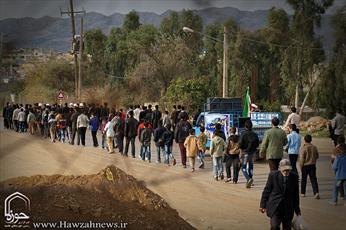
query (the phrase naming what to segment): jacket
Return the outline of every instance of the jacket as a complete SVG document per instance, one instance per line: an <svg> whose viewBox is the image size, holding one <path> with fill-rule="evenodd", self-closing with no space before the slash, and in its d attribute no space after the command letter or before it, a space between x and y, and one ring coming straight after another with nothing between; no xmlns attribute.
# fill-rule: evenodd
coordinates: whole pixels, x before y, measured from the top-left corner
<svg viewBox="0 0 346 230"><path fill-rule="evenodd" d="M261 146L260 151L260 155L262 158L265 154L266 155L266 159L282 159L283 155L283 146L287 145L287 140L286 133L281 129L277 127L273 127L265 132L263 140Z"/></svg>
<svg viewBox="0 0 346 230"><path fill-rule="evenodd" d="M84 114L80 114L77 119L77 128L86 127L88 126L89 122L89 121L88 117Z"/></svg>
<svg viewBox="0 0 346 230"><path fill-rule="evenodd" d="M167 128L163 134L164 145L168 146L172 146L173 144L174 134L171 130L167 130Z"/></svg>
<svg viewBox="0 0 346 230"><path fill-rule="evenodd" d="M93 116L90 121L89 123L91 130L91 131L96 132L98 130L99 126L99 120L97 116Z"/></svg>
<svg viewBox="0 0 346 230"><path fill-rule="evenodd" d="M287 139L288 143L287 144L288 150L288 154L297 154L299 153L299 149L301 145L301 137L297 132L293 131L291 133L287 135Z"/></svg>
<svg viewBox="0 0 346 230"><path fill-rule="evenodd" d="M133 138L136 137L137 133L138 122L135 118L131 117L127 119L125 125L125 129L124 134L125 132L125 137L129 138Z"/></svg>
<svg viewBox="0 0 346 230"><path fill-rule="evenodd" d="M184 146L186 149L186 153L187 157L196 157L198 153L198 146L197 141L198 143L197 137L193 135L190 135L185 139Z"/></svg>
<svg viewBox="0 0 346 230"><path fill-rule="evenodd" d="M255 152L256 152L257 148L259 145L259 139L257 134L251 130L244 130L246 131L242 132L241 137L240 135L239 146L240 148L244 154L251 154Z"/></svg>
<svg viewBox="0 0 346 230"><path fill-rule="evenodd" d="M300 152L300 161L299 159L300 167L302 167L308 165L315 165L318 158L319 158L319 154L317 148L317 147L310 143L305 143L301 149Z"/></svg>
<svg viewBox="0 0 346 230"><path fill-rule="evenodd" d="M197 138L198 140L197 145L198 143L198 149L203 152L207 151L206 150L207 137L205 133L203 132L204 133L200 133Z"/></svg>
<svg viewBox="0 0 346 230"><path fill-rule="evenodd" d="M159 127L155 129L154 132L154 141L156 146L158 147L162 147L164 146L163 137L163 133L167 130L163 127ZM159 140L161 139L162 141Z"/></svg>
<svg viewBox="0 0 346 230"><path fill-rule="evenodd" d="M140 137L140 141L142 145L146 147L149 146L150 146L151 138L151 133L152 133L150 129L148 128L144 128L141 132Z"/></svg>
<svg viewBox="0 0 346 230"><path fill-rule="evenodd" d="M210 150L210 154L214 157L219 157L223 156L226 148L226 144L224 140L220 137L218 136L214 136L211 141Z"/></svg>
<svg viewBox="0 0 346 230"><path fill-rule="evenodd" d="M104 132L106 132L106 136L109 137L113 137L115 136L114 127L114 122L110 121L106 124L106 125L104 129Z"/></svg>
<svg viewBox="0 0 346 230"><path fill-rule="evenodd" d="M189 130L193 127L191 125L188 121L184 120L180 120L182 121L179 121L175 129L175 139L176 143L184 143L185 140L189 134Z"/></svg>
<svg viewBox="0 0 346 230"><path fill-rule="evenodd" d="M336 176L336 180L346 180L346 153L343 154L339 155L338 155L335 160L332 167L335 172Z"/></svg>
<svg viewBox="0 0 346 230"><path fill-rule="evenodd" d="M271 218L275 214L276 210L280 204L284 206L285 214L288 218L292 219L295 211L296 214L300 214L299 199L299 187L298 176L294 173L289 173L288 178L286 184L286 189L284 189L284 184L283 186L284 178L280 171L274 171L269 174L267 182L265 187L263 191L260 203L260 207L266 209L267 216Z"/></svg>

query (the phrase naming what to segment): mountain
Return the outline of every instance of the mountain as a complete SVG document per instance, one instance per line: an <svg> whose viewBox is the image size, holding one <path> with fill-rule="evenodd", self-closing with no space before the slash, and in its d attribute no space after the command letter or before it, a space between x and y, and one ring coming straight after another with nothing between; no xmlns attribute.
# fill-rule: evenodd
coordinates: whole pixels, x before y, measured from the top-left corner
<svg viewBox="0 0 346 230"><path fill-rule="evenodd" d="M70 18L55 18L47 16L39 18L22 18L16 19L12 18L6 19L0 21L0 32L4 33L6 41L10 41L14 43L16 47L20 48L24 47L41 48L51 48L57 51L66 52L71 48L71 22ZM265 27L267 24L267 16L268 10L246 11L241 11L235 8L230 7L218 8L213 7L200 10L194 10L193 12L202 18L204 26L217 22L222 22L232 16L241 28L252 31ZM95 12L88 12L84 18L84 32L91 29L100 28L106 35L114 27L121 27L125 18L125 14L115 13L108 16ZM323 42L324 46L330 50L334 41L330 26L330 16L324 15L322 19L322 27L316 29L316 34L324 37ZM149 12L137 12L140 18L141 24L152 24L158 27L162 19L168 16L172 11L168 10L161 15ZM80 28L80 18L76 15L76 33L79 34Z"/></svg>

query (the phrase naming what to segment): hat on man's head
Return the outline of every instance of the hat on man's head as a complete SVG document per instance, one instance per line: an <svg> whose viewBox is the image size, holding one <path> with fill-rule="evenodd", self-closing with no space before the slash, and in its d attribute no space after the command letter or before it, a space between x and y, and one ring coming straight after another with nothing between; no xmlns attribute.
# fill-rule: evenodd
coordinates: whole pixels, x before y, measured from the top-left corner
<svg viewBox="0 0 346 230"><path fill-rule="evenodd" d="M282 159L279 163L279 170L282 171L287 170L291 170L292 168L290 161L287 159Z"/></svg>

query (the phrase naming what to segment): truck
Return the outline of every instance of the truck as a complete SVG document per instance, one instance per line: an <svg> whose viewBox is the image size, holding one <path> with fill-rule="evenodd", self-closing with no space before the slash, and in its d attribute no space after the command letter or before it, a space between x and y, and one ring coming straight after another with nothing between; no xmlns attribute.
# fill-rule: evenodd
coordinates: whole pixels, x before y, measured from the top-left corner
<svg viewBox="0 0 346 230"><path fill-rule="evenodd" d="M199 135L201 126L205 127L205 133L208 137L207 146L208 149L210 145L210 140L214 132L216 123L221 123L221 128L224 132L227 139L230 135L229 131L230 127L236 127L239 135L244 131L245 121L247 120L251 120L253 125L253 130L258 136L261 143L264 136L265 131L271 128L271 122L272 118L277 117L282 121L280 112L251 112L249 117L242 117L242 102L240 97L236 97L234 98L208 98L206 103L204 104L203 113L202 111L194 122L193 121L195 132L196 130L196 136Z"/></svg>

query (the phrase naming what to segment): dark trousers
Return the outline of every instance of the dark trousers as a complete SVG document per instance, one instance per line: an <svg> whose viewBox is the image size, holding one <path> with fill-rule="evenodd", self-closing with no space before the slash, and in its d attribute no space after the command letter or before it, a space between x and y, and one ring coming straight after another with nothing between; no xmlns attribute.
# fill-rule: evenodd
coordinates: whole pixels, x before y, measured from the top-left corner
<svg viewBox="0 0 346 230"><path fill-rule="evenodd" d="M97 131L91 131L93 141L93 145L94 147L98 147L98 142L97 138L96 134L97 136Z"/></svg>
<svg viewBox="0 0 346 230"><path fill-rule="evenodd" d="M287 215L287 209L286 211L282 204L280 204L274 214L271 218L270 222L271 226L271 230L280 230L280 226L282 222L283 228L283 230L291 230L292 224L292 219L294 218Z"/></svg>
<svg viewBox="0 0 346 230"><path fill-rule="evenodd" d="M131 149L132 157L135 157L135 137L126 137L125 148L124 154L127 156L128 154L129 145L131 142Z"/></svg>
<svg viewBox="0 0 346 230"><path fill-rule="evenodd" d="M296 163L298 158L298 154L289 154L289 159L292 167L292 171L294 171L298 176L297 166L296 168Z"/></svg>
<svg viewBox="0 0 346 230"><path fill-rule="evenodd" d="M233 162L233 181L236 182L238 181L239 169L239 164L238 166L239 158L239 154L228 154L224 157L226 157L226 170L227 178L231 178L231 166Z"/></svg>
<svg viewBox="0 0 346 230"><path fill-rule="evenodd" d="M319 191L316 174L316 166L314 165L307 165L302 167L302 171L301 186L301 194L305 194L306 192L307 177L309 174L309 176L311 183L314 195L317 193L319 193Z"/></svg>
<svg viewBox="0 0 346 230"><path fill-rule="evenodd" d="M79 132L77 128L72 128L72 136L70 142L73 146L76 135L77 133L77 143L79 146L80 142Z"/></svg>
<svg viewBox="0 0 346 230"><path fill-rule="evenodd" d="M278 170L279 164L279 162L282 160L280 159L268 159L269 164L270 172L277 170Z"/></svg>
<svg viewBox="0 0 346 230"><path fill-rule="evenodd" d="M84 127L80 127L79 126L78 131L82 145L85 146L85 139L86 129L88 128Z"/></svg>
<svg viewBox="0 0 346 230"><path fill-rule="evenodd" d="M179 147L181 155L181 161L183 166L186 166L186 148L184 147L184 143L179 143Z"/></svg>
<svg viewBox="0 0 346 230"><path fill-rule="evenodd" d="M124 136L120 135L122 136L119 135L114 137L116 138L115 139L117 147L120 153L123 154L123 142Z"/></svg>
<svg viewBox="0 0 346 230"><path fill-rule="evenodd" d="M7 129L9 129L9 122L8 118L5 117L3 121L4 123L4 127Z"/></svg>

